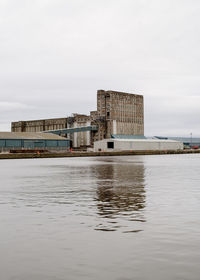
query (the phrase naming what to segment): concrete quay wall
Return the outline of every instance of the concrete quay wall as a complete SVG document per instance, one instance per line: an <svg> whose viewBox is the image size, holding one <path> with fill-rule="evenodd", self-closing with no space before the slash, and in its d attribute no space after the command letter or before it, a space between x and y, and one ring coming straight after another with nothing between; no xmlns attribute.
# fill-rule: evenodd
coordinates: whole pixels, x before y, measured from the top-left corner
<svg viewBox="0 0 200 280"><path fill-rule="evenodd" d="M200 153L200 149L198 150L181 150L173 151L175 150L161 151L131 151L111 152L78 152L58 153L43 153L39 154L35 153L27 154L12 154L10 153L0 154L0 160L7 159L20 159L41 158L53 158L74 157L88 157L109 156L126 156L130 155L134 156L143 155L159 155L180 154L198 154Z"/></svg>

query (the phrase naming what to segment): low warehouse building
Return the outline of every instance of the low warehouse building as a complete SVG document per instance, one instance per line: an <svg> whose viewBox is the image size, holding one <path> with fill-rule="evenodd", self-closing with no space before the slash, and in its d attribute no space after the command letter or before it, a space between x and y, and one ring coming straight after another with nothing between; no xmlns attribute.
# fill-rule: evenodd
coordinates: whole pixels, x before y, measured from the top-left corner
<svg viewBox="0 0 200 280"><path fill-rule="evenodd" d="M140 151L155 150L153 151L160 150L182 150L183 148L183 143L177 141L171 140L148 139L147 139L105 139L103 140L94 142L94 152L103 151L109 152L110 151Z"/></svg>
<svg viewBox="0 0 200 280"><path fill-rule="evenodd" d="M36 133L16 132L0 132L0 152L5 152L13 150L19 150L23 149L24 150L38 149L52 151L65 151L70 149L70 140L67 139L63 137L61 137L55 134L45 133Z"/></svg>

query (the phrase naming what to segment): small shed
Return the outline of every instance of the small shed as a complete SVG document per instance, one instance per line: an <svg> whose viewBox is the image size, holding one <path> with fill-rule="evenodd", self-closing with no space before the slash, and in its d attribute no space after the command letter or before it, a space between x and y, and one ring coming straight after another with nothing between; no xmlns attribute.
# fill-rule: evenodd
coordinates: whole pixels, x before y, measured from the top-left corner
<svg viewBox="0 0 200 280"><path fill-rule="evenodd" d="M173 140L169 140L149 139L114 139L110 138L112 139L106 139L99 141L94 142L94 150L95 152L102 151L107 151L105 152L114 151L142 151L155 150L153 151L160 150L158 151L167 150L182 150L183 148L183 143L178 141Z"/></svg>
<svg viewBox="0 0 200 280"><path fill-rule="evenodd" d="M0 132L0 152L9 151L13 149L17 150L24 149L42 149L46 150L63 151L70 149L70 140L51 133L43 133L15 132Z"/></svg>

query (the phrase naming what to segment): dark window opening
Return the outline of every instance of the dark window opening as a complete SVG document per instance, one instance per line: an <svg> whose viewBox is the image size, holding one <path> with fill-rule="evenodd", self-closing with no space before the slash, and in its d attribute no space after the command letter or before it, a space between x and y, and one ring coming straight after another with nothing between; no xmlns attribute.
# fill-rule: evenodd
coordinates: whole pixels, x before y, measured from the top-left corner
<svg viewBox="0 0 200 280"><path fill-rule="evenodd" d="M110 117L110 112L107 112L107 117Z"/></svg>
<svg viewBox="0 0 200 280"><path fill-rule="evenodd" d="M107 148L110 149L114 149L114 142L107 142Z"/></svg>

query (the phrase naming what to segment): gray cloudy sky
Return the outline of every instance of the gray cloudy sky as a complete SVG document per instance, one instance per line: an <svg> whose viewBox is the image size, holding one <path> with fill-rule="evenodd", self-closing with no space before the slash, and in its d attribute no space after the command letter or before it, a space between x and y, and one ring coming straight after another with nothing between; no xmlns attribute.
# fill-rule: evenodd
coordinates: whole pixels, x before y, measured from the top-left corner
<svg viewBox="0 0 200 280"><path fill-rule="evenodd" d="M0 0L0 130L10 130L10 121L57 117L63 117L75 112L86 113L96 109L96 89L115 90L143 94L145 102L145 135L175 135L189 136L190 132L195 136L200 136L200 19L200 0L69 0Z"/></svg>

